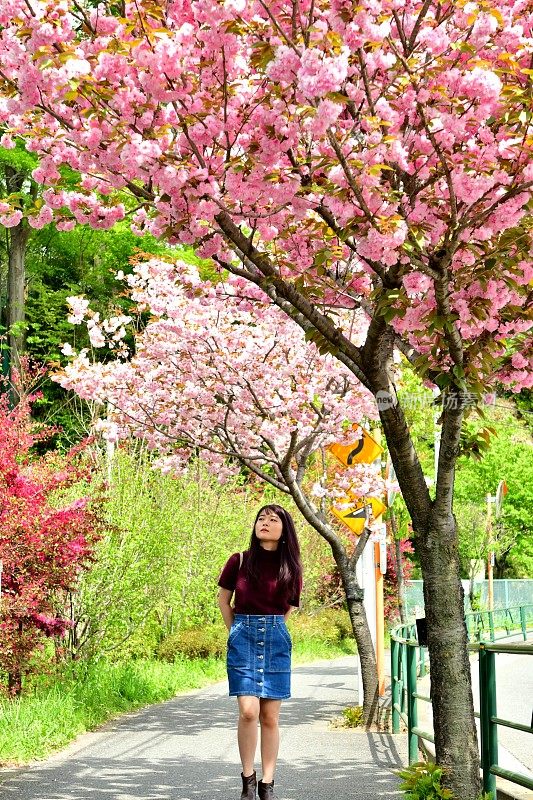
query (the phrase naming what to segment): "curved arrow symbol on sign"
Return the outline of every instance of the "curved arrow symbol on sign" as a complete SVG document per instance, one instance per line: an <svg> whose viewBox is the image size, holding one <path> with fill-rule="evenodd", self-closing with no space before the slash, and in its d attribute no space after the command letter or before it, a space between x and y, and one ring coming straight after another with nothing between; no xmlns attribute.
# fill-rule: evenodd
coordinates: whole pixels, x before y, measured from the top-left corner
<svg viewBox="0 0 533 800"><path fill-rule="evenodd" d="M363 450L364 444L364 435L362 435L355 448L348 454L347 459L347 463L350 467L352 465L353 461L359 453Z"/></svg>
<svg viewBox="0 0 533 800"><path fill-rule="evenodd" d="M362 508L358 508L347 514L343 515L343 519L362 519L366 518L366 508L364 505Z"/></svg>

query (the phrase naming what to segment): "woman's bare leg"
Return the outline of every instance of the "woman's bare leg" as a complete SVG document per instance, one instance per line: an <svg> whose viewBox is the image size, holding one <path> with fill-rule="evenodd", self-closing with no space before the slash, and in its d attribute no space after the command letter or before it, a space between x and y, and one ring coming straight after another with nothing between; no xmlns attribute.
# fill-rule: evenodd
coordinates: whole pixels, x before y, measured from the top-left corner
<svg viewBox="0 0 533 800"><path fill-rule="evenodd" d="M241 696L236 699L238 699L239 709L238 732L238 743L243 772L244 777L251 776L254 771L254 765L258 734L258 722L260 710L259 698L252 696Z"/></svg>
<svg viewBox="0 0 533 800"><path fill-rule="evenodd" d="M260 698L260 706L259 717L261 728L261 756L263 776L262 779L264 783L270 783L274 778L274 774L277 760L279 745L279 717L281 700L264 699Z"/></svg>

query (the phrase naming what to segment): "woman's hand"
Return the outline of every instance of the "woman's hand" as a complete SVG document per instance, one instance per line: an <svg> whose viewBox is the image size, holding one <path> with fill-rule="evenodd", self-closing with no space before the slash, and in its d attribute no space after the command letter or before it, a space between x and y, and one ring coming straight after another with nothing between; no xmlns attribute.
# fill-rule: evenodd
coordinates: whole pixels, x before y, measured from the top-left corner
<svg viewBox="0 0 533 800"><path fill-rule="evenodd" d="M288 611L284 614L284 619L286 623L287 621L292 612L299 610L298 609L297 607L289 606L289 607Z"/></svg>
<svg viewBox="0 0 533 800"><path fill-rule="evenodd" d="M234 611L231 605L231 600L234 592L220 587L218 597L218 602L221 613L228 631L230 630L234 620Z"/></svg>

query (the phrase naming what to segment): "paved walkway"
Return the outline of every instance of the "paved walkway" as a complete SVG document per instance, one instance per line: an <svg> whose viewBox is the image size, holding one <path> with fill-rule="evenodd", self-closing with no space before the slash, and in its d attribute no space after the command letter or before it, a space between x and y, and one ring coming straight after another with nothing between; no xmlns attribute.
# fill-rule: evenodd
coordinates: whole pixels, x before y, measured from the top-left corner
<svg viewBox="0 0 533 800"><path fill-rule="evenodd" d="M240 770L236 740L236 700L227 696L224 682L123 717L93 733L84 735L62 752L45 761L10 775L0 771L0 794L3 800L160 800L237 800L240 795ZM293 697L282 704L280 756L276 778L276 790L280 800L294 800L310 797L320 800L374 800L378 797L401 799L396 772L406 761L406 736L332 729L329 723L343 708L356 702L356 657L349 657L294 667Z"/></svg>
<svg viewBox="0 0 533 800"><path fill-rule="evenodd" d="M533 673L531 656L501 653L496 655L497 714L499 718L530 726L533 712ZM501 767L533 779L533 751L531 734L498 725L498 763ZM497 778L498 788L517 800L533 800L533 792L518 785ZM470 658L475 712L479 712L479 657L477 653ZM418 701L419 727L429 731L433 731L432 710L429 703ZM426 677L418 680L418 692L429 696L430 678ZM480 742L479 719L476 719L478 742ZM428 743L426 747L430 753L434 753L434 746Z"/></svg>

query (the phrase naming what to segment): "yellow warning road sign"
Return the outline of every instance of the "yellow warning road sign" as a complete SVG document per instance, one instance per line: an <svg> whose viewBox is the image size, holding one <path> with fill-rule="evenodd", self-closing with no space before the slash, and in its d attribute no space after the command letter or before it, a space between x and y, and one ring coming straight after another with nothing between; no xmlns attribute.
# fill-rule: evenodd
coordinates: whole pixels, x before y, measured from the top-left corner
<svg viewBox="0 0 533 800"><path fill-rule="evenodd" d="M331 511L337 518L353 532L359 535L363 532L365 525L366 514L364 506L357 508L352 505L343 509L339 509L332 506Z"/></svg>
<svg viewBox="0 0 533 800"><path fill-rule="evenodd" d="M386 510L386 506L377 498L373 497L369 497L364 500L358 499L354 502L346 499L345 503L339 505L345 505L344 509L332 506L331 511L337 518L351 530L358 535L362 533L365 527L366 513L365 509L367 505L371 505L372 509L372 517L375 519Z"/></svg>
<svg viewBox="0 0 533 800"><path fill-rule="evenodd" d="M330 445L328 449L343 466L348 467L356 463L371 463L383 452L383 448L374 440L366 430L360 428L355 424L352 429L361 431L361 435L359 439L348 445L342 445L337 443Z"/></svg>

